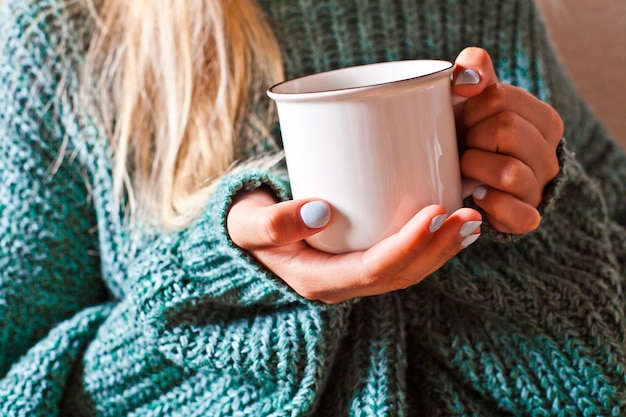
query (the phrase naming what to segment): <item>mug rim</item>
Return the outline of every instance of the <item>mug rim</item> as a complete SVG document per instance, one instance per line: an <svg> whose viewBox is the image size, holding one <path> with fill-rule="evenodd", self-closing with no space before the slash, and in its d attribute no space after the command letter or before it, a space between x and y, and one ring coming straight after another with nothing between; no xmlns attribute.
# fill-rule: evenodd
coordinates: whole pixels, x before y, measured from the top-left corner
<svg viewBox="0 0 626 417"><path fill-rule="evenodd" d="M395 85L408 82L423 81L429 78L433 78L438 77L447 72L452 72L455 64L447 60L431 59L413 59L405 60L387 61L365 64L350 66L309 74L308 74L282 81L271 86L266 92L268 96L274 100L307 99L321 98L338 95L343 95L347 93L364 91L386 85ZM375 83L338 88L318 89L307 91L278 91L281 87L303 81L307 79L316 78L335 73L352 71L369 67L382 66L389 66L401 64L420 63L428 62L441 64L442 68L426 73L404 78L387 81L383 81Z"/></svg>

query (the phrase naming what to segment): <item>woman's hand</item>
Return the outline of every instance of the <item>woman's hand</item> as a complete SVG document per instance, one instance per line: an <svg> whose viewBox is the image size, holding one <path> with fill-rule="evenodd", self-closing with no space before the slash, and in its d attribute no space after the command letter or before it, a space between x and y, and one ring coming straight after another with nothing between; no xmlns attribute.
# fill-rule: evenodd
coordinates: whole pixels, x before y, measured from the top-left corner
<svg viewBox="0 0 626 417"><path fill-rule="evenodd" d="M486 220L496 229L505 233L521 234L536 230L541 220L537 208L542 201L545 187L560 172L556 149L563 135L563 123L557 112L550 106L520 88L498 82L491 59L485 50L472 47L462 51L457 58L453 81L455 94L469 98L457 111L457 122L461 147L463 151L461 158L461 169L463 177L475 180L481 185L473 191L473 200L485 213Z"/></svg>
<svg viewBox="0 0 626 417"><path fill-rule="evenodd" d="M335 255L319 251L309 246L303 239L320 231L326 226L331 210L326 204L317 200L300 200L277 203L269 192L258 190L241 195L231 208L227 220L228 232L234 243L246 251L282 279L293 289L303 297L328 303L335 303L356 297L374 295L405 288L416 284L441 267L444 263L479 237L481 217L477 211L467 208L461 209L448 216L442 206L429 206L420 211L397 233L366 251ZM313 207L313 217L305 215Z"/></svg>
<svg viewBox="0 0 626 417"><path fill-rule="evenodd" d="M337 303L351 298L385 293L417 284L478 238L481 215L476 211L466 207L448 215L443 207L434 205L425 208L413 217L400 231L366 251L335 255L313 249L302 240L324 229L333 211L325 203L313 200L301 200L276 203L270 193L260 190L241 195L230 210L227 221L228 232L234 243L245 250L278 276L303 297L329 303ZM537 208L542 201L544 188L558 174L559 166L555 151L563 132L563 123L554 109L521 89L499 83L489 55L480 48L467 48L457 58L454 76L454 94L470 98L457 108L460 142L462 146L461 169L464 176L481 184L473 190L474 201L485 211L488 220L498 230L508 233L526 233L538 227L540 218ZM304 215L314 206L316 215L312 219Z"/></svg>

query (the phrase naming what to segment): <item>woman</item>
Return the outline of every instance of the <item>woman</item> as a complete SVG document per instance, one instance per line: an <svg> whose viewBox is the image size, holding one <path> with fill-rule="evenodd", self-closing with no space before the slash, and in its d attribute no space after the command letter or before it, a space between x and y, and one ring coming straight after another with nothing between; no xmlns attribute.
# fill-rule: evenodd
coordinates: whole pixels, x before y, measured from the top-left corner
<svg viewBox="0 0 626 417"><path fill-rule="evenodd" d="M7 415L548 415L620 415L625 413L624 313L626 156L608 137L570 86L545 38L543 28L531 1L480 2L400 0L385 2L341 0L282 2L275 0L229 2L6 0L1 14L5 36L0 64L0 99L5 105L0 125L2 139L0 307L0 408ZM420 57L456 59L453 91L470 99L457 109L463 173L485 185L475 190L468 207L451 214L434 205L423 210L397 235L366 252L334 257L308 249L301 239L323 228L333 209L324 204L312 219L300 215L309 201L288 201L286 177L270 165L281 145L264 92L271 83L305 73L361 63Z"/></svg>

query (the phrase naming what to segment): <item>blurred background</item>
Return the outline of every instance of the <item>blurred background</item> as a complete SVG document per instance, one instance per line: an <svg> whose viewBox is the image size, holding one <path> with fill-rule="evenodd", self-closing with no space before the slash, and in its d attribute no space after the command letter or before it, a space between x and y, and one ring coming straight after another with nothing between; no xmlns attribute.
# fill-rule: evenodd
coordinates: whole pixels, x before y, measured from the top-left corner
<svg viewBox="0 0 626 417"><path fill-rule="evenodd" d="M549 29L549 33L556 47L562 61L580 92L586 99L596 114L604 123L610 133L626 148L626 0L535 0L543 13Z"/></svg>

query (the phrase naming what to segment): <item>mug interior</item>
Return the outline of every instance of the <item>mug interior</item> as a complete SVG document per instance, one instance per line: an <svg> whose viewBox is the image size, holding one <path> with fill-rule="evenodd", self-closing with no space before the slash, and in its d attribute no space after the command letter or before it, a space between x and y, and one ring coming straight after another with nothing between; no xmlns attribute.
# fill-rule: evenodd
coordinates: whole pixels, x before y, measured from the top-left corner
<svg viewBox="0 0 626 417"><path fill-rule="evenodd" d="M319 93L341 90L362 88L420 78L424 78L447 70L453 67L452 62L440 60L408 60L404 61L393 61L349 67L305 76L280 83L270 88L268 94L296 94Z"/></svg>

